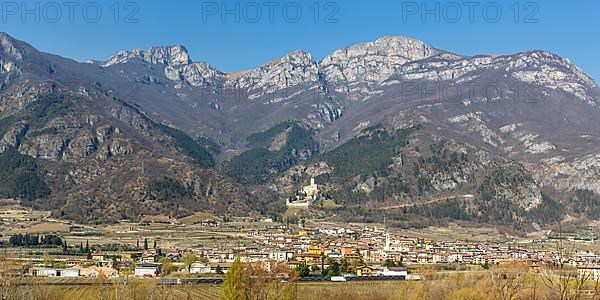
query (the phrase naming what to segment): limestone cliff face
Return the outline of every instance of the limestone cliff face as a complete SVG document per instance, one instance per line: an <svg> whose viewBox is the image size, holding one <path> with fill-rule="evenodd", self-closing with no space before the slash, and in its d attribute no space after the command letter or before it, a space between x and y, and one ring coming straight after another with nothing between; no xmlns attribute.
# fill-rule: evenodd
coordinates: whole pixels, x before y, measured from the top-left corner
<svg viewBox="0 0 600 300"><path fill-rule="evenodd" d="M127 63L139 61L144 61L153 64L176 65L185 65L191 62L187 49L179 44L174 46L164 47L152 47L145 51L139 49L135 49L131 51L120 51L103 64L103 67L109 67L116 64Z"/></svg>
<svg viewBox="0 0 600 300"><path fill-rule="evenodd" d="M4 89L5 85L9 83L13 79L20 77L22 75L22 71L17 63L23 61L23 52L18 48L16 44L17 42L11 37L3 33L0 33L0 91Z"/></svg>
<svg viewBox="0 0 600 300"><path fill-rule="evenodd" d="M370 86L388 78L392 74L399 70L401 66L409 62L421 60L436 55L439 51L420 41L405 37L385 37L372 42L364 43L347 48L335 51L320 62L320 66L327 82L334 86L335 91L346 93L363 93L368 92Z"/></svg>
<svg viewBox="0 0 600 300"><path fill-rule="evenodd" d="M0 153L5 151L11 147L18 147L20 144L26 133L29 125L25 122L20 122L12 125L5 131L4 135L0 141Z"/></svg>

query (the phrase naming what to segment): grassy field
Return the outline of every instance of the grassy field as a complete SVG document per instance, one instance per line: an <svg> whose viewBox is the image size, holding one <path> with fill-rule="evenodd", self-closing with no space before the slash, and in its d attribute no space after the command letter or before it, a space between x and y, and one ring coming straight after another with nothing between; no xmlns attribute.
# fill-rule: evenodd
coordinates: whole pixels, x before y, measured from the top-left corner
<svg viewBox="0 0 600 300"><path fill-rule="evenodd" d="M91 299L171 299L175 300L182 299L205 299L209 300L220 299L222 294L221 285L161 286L157 286L148 281L140 280L133 284L123 285L116 284L90 285L40 285L19 287L22 297L13 299L63 299L68 300ZM302 299L310 300L325 299L387 299L408 283L395 281L397 282L369 282L335 283L326 282L322 283L300 283L296 285L297 290ZM44 290L43 297L37 293ZM3 295L0 291L0 298L4 299Z"/></svg>
<svg viewBox="0 0 600 300"><path fill-rule="evenodd" d="M60 299L70 300L89 299L129 299L133 298L144 299L150 299L149 295L153 295L154 299L221 299L221 287L217 285L207 285L205 286L173 286L155 287L149 290L142 289L125 291L118 287L77 286L57 287L50 287L50 294L60 295Z"/></svg>
<svg viewBox="0 0 600 300"><path fill-rule="evenodd" d="M54 233L69 233L69 225L63 223L51 222L44 222L42 223L35 224L25 228L17 228L5 231L4 234L10 235L15 234L42 234L51 232Z"/></svg>
<svg viewBox="0 0 600 300"><path fill-rule="evenodd" d="M492 270L475 272L447 272L423 271L421 281L347 282L342 283L324 282L312 282L290 283L293 292L290 299L315 300L391 300L400 299L419 300L423 299L456 300L488 300L505 299L516 300L537 299L542 300L565 299L600 299L600 283L587 278L583 279L568 275L577 274L565 269L539 273L530 269L526 265L517 263L496 268ZM153 299L176 300L183 299L222 299L223 295L222 289L230 285L225 284L221 285L210 284L198 285L157 285L158 281L149 279L110 280L106 279L38 279L24 278L20 281L7 282L4 278L0 278L0 299L37 299L41 300L76 299L104 300L131 299ZM251 290L240 289L258 295L276 290L275 286L254 282ZM260 297L256 299L273 299Z"/></svg>
<svg viewBox="0 0 600 300"><path fill-rule="evenodd" d="M387 282L358 282L336 283L320 283L302 284L298 285L298 291L303 299L360 299L368 300L373 299L394 299L399 290L413 284L412 282L392 281Z"/></svg>

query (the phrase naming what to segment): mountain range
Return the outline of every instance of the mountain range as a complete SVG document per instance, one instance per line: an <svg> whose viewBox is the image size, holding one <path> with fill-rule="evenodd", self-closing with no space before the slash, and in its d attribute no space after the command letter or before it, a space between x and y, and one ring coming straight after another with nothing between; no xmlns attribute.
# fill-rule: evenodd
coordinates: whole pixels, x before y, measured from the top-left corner
<svg viewBox="0 0 600 300"><path fill-rule="evenodd" d="M0 160L6 162L1 166L0 196L19 198L23 204L53 210L53 214L83 222L100 223L160 214L178 217L205 210L220 215L281 215L285 209L285 200L314 176L326 196L340 205L333 209L316 208L296 216L379 222L383 211L396 226L423 226L448 219L530 230L568 217L586 220L600 218L600 123L600 90L593 79L568 60L546 51L529 51L515 54L466 56L435 48L408 37L387 37L337 50L319 61L306 51L296 51L251 70L240 72L223 72L205 62L192 61L187 49L180 45L121 51L105 61L80 62L41 52L6 34L0 34Z"/></svg>

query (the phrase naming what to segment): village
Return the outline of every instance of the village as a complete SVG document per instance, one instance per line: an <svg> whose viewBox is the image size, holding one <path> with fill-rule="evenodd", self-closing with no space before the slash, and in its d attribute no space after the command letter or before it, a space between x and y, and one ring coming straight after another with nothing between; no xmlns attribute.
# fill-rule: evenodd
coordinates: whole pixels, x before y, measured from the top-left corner
<svg viewBox="0 0 600 300"><path fill-rule="evenodd" d="M419 272L427 267L442 272L471 272L485 270L497 265L515 262L523 263L533 270L547 266L565 265L577 269L580 274L600 279L600 255L588 250L566 250L555 246L568 242L569 238L541 240L511 241L501 244L482 242L432 240L427 238L409 237L392 233L385 228L377 227L338 226L327 228L301 228L275 232L271 230L258 230L245 233L243 245L239 241L230 248L207 244L201 247L187 248L164 248L146 239L136 245L129 245L129 250L104 250L100 247L90 247L87 243L78 245L61 245L57 242L53 252L48 251L39 256L30 246L28 252L22 249L17 252L14 247L4 250L2 271L20 273L27 276L60 278L131 277L145 278L168 277L197 277L218 278L227 272L236 258L245 263L261 263L266 270L283 265L290 269L296 270L301 278L378 277L388 277L400 280L419 280ZM11 242L20 239L32 240L32 235L11 237ZM51 234L34 238L48 240ZM207 220L207 224L218 227L219 223L212 223ZM577 241L593 245L594 241ZM20 252L28 255L17 256Z"/></svg>
<svg viewBox="0 0 600 300"><path fill-rule="evenodd" d="M345 224L299 220L294 224L281 220L232 217L226 219L200 213L180 220L155 218L136 223L125 221L110 226L96 227L53 219L48 212L34 211L9 202L0 212L3 229L3 244L0 272L35 278L128 278L206 278L210 282L218 282L236 260L246 263L258 263L267 271L283 266L295 272L300 280L347 280L373 279L418 280L424 270L440 272L480 272L502 264L520 263L535 271L545 267L567 266L576 270L582 276L600 278L600 255L593 227L582 233L549 232L528 237L520 237L467 227L445 228L435 235L427 234L427 229L411 231L388 227L384 224ZM322 197L319 187L312 178L310 183L285 202L289 208L307 210Z"/></svg>

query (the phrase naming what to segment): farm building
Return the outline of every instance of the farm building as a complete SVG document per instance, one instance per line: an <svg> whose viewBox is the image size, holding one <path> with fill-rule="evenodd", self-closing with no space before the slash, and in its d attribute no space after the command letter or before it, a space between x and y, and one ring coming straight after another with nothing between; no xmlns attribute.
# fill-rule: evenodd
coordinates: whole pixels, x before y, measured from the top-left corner
<svg viewBox="0 0 600 300"><path fill-rule="evenodd" d="M402 276L406 277L408 273L406 268L400 267L384 267L384 268L381 273L384 276Z"/></svg>
<svg viewBox="0 0 600 300"><path fill-rule="evenodd" d="M145 263L138 265L135 267L134 276L137 277L155 277L159 275L159 270L160 264L150 263Z"/></svg>
<svg viewBox="0 0 600 300"><path fill-rule="evenodd" d="M112 268L108 267L89 266L91 267L73 267L80 270L80 276L85 277L97 278L98 277L113 277L118 275L118 271Z"/></svg>
<svg viewBox="0 0 600 300"><path fill-rule="evenodd" d="M69 278L80 277L80 270L78 269L66 269L46 268L31 268L29 272L30 275L36 277L56 277Z"/></svg>
<svg viewBox="0 0 600 300"><path fill-rule="evenodd" d="M207 264L205 264L200 262L196 262L192 264L190 268L190 273L195 274L206 274L211 273L211 267Z"/></svg>

